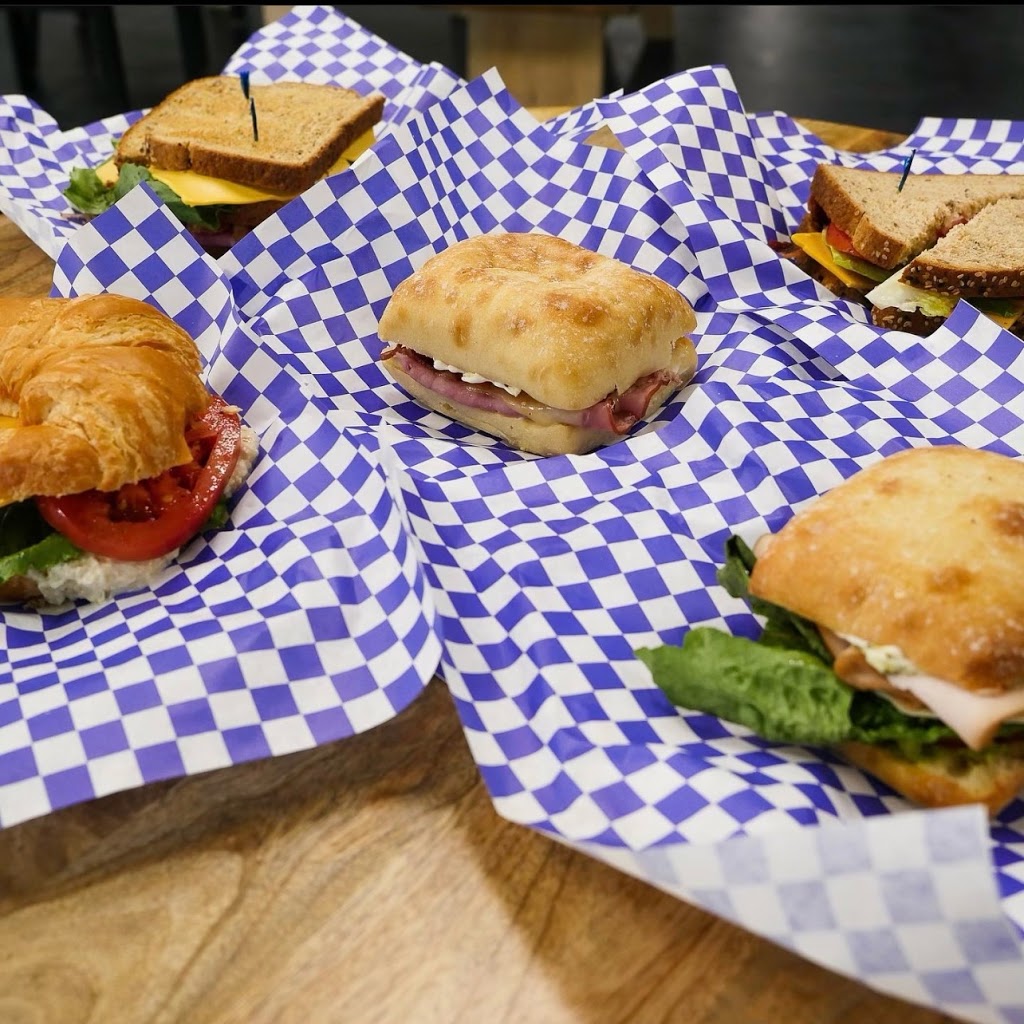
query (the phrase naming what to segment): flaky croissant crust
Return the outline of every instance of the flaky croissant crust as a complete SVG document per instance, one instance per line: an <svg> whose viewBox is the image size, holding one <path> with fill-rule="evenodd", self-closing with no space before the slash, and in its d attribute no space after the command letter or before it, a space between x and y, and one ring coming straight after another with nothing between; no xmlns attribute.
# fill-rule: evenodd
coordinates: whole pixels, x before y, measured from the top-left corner
<svg viewBox="0 0 1024 1024"><path fill-rule="evenodd" d="M191 458L184 436L187 423L207 406L210 396L199 377L202 362L192 337L169 318L141 300L115 295L93 295L76 298L0 298L0 413L18 420L18 426L0 427L0 506L38 495L64 495L92 489L110 490L160 473Z"/></svg>

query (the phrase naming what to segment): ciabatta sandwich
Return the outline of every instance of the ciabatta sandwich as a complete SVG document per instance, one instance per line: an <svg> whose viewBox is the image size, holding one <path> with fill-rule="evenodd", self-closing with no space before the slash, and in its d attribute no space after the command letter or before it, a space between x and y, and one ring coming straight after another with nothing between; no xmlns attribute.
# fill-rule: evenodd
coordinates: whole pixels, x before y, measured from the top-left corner
<svg viewBox="0 0 1024 1024"><path fill-rule="evenodd" d="M680 648L666 647L637 652L674 704L744 724L768 740L832 747L919 805L938 806L979 802L995 815L1024 785L1024 592L1019 583L1024 567L1024 460L952 445L907 449L872 464L798 511L777 534L763 538L753 550L733 537L720 580L734 596L746 596L766 622L759 643L706 627L691 629Z"/></svg>
<svg viewBox="0 0 1024 1024"><path fill-rule="evenodd" d="M963 298L1008 330L1024 331L1024 287L1021 283L1020 208L1016 201L1024 198L1024 175L986 174L909 174L900 190L902 174L821 164L813 176L805 217L785 253L812 277L842 297L867 304L874 324L926 335L942 322ZM937 246L942 273L920 274ZM985 216L977 227L971 222L983 212Z"/></svg>
<svg viewBox="0 0 1024 1024"><path fill-rule="evenodd" d="M463 240L434 256L396 288L381 317L377 334L386 345L381 355L382 367L421 404L476 430L495 436L517 449L543 455L585 453L624 437L694 376L697 355L689 335L696 326L695 314L686 299L674 288L659 279L563 239L539 233L500 233Z"/></svg>
<svg viewBox="0 0 1024 1024"><path fill-rule="evenodd" d="M192 338L169 318L140 300L114 295L95 295L76 298L0 299L0 601L56 605L79 598L95 601L150 585L184 545L206 529L224 524L228 499L247 477L259 448L254 432L240 422L238 410L207 390L200 378L200 356Z"/></svg>
<svg viewBox="0 0 1024 1024"><path fill-rule="evenodd" d="M121 138L111 159L96 169L75 169L64 195L80 214L91 216L102 212L140 181L148 182L209 251L219 255L271 214L325 176L345 168L373 143L373 128L381 119L385 100L381 94L363 95L340 86L289 81L250 85L248 100L238 76L208 76L185 83L132 125Z"/></svg>

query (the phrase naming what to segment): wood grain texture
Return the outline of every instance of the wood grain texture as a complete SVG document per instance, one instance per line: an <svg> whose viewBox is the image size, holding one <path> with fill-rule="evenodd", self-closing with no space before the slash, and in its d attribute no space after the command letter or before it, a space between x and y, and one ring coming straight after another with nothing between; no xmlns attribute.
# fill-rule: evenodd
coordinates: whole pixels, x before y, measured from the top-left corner
<svg viewBox="0 0 1024 1024"><path fill-rule="evenodd" d="M120 793L0 831L0 1022L10 1024L638 1024L687 1020L691 1024L935 1024L953 1019L881 996L497 815L479 777L447 690L436 680L401 716L366 734L313 750ZM11 223L0 223L0 294L46 294L53 266ZM876 148L880 136L839 127L826 140Z"/></svg>

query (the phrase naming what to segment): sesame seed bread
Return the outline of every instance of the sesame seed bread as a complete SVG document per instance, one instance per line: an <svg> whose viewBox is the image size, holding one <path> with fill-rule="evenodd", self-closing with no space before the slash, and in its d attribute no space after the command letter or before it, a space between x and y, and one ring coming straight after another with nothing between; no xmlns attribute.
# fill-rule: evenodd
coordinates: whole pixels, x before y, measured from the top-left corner
<svg viewBox="0 0 1024 1024"><path fill-rule="evenodd" d="M909 174L902 190L898 189L901 172L884 172L825 164L817 166L811 185L810 203L817 206L829 220L851 237L854 247L864 258L882 268L896 269L933 245L951 224L971 218L986 206L1006 197L1024 198L1024 175L988 174Z"/></svg>
<svg viewBox="0 0 1024 1024"><path fill-rule="evenodd" d="M237 76L198 77L178 88L128 129L121 138L114 159L118 167L128 162L166 170L187 170L284 195L298 195L322 177L350 144L381 120L385 97L376 93L366 96L340 86L289 81L249 86L256 113L258 140L254 136L250 107Z"/></svg>
<svg viewBox="0 0 1024 1024"><path fill-rule="evenodd" d="M1011 198L1001 200L984 208L966 223L955 226L931 248L919 255L903 270L900 280L911 285L944 294L972 297L1019 297L1024 295L1024 198Z"/></svg>

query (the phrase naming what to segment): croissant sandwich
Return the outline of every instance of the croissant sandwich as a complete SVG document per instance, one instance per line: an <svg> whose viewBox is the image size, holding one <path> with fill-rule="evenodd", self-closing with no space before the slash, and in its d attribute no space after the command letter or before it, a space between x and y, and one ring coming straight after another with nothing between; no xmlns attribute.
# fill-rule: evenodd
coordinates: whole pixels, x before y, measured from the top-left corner
<svg viewBox="0 0 1024 1024"><path fill-rule="evenodd" d="M254 432L241 423L238 410L208 391L200 379L201 359L193 339L176 323L143 301L116 295L93 295L76 298L0 299L0 601L54 605L77 599L95 601L147 586L192 537L227 520L226 501L248 476L259 446Z"/></svg>
<svg viewBox="0 0 1024 1024"><path fill-rule="evenodd" d="M381 317L377 333L386 346L380 357L382 366L420 405L503 440L510 446L539 455L582 454L621 439L694 377L698 357L689 335L696 326L695 313L680 291L654 276L560 238L539 233L498 233L463 240L434 256L396 288Z"/></svg>

